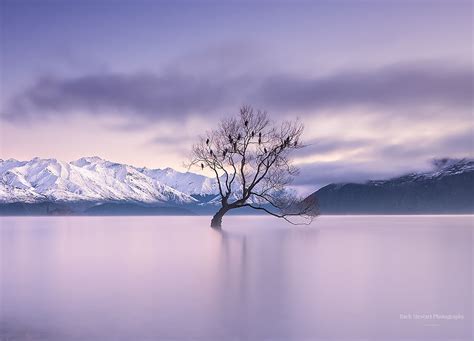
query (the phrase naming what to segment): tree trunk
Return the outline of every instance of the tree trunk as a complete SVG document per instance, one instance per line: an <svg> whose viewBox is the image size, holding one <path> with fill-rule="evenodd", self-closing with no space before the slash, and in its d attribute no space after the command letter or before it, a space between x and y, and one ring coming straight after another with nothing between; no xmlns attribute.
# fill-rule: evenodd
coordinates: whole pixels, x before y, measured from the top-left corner
<svg viewBox="0 0 474 341"><path fill-rule="evenodd" d="M213 217L211 220L211 227L217 229L221 229L223 215L224 216L230 208L228 206L224 206L219 209L219 210Z"/></svg>

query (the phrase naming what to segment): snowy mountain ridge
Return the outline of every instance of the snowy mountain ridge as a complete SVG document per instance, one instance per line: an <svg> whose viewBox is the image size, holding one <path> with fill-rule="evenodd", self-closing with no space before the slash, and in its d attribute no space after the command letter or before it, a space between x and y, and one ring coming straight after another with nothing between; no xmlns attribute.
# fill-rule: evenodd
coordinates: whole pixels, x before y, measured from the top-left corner
<svg viewBox="0 0 474 341"><path fill-rule="evenodd" d="M20 161L13 159L4 160L0 159L0 203L78 202L102 203L107 202L134 202L148 204L182 205L207 203L212 204L218 204L218 186L216 180L199 174L188 172L179 172L171 168L159 169L141 168L113 162L95 156L82 158L69 162L65 162L54 159L47 159L35 158L29 161ZM474 160L469 158L461 159L434 159L432 170L424 172L412 173L386 180L374 180L366 182L367 185L378 186L418 183L428 180L437 180L454 175L474 172ZM342 187L346 184L333 184L329 187L336 189ZM237 179L235 184L237 196L239 185Z"/></svg>
<svg viewBox="0 0 474 341"><path fill-rule="evenodd" d="M0 203L24 202L29 203L48 201L74 202L81 201L103 202L112 201L129 201L147 203L191 204L199 202L192 195L212 195L217 193L215 180L198 174L188 172L182 173L169 168L163 169L157 169L139 168L109 161L96 157L84 157L74 161L66 162L53 159L47 159L35 158L29 161L19 161L14 159L0 160Z"/></svg>
<svg viewBox="0 0 474 341"><path fill-rule="evenodd" d="M359 183L330 184L321 188L309 196L317 199L322 214L472 214L474 210L474 159L464 158L466 159L438 159L433 161L431 170L417 173L411 173L385 180L375 180Z"/></svg>
<svg viewBox="0 0 474 341"><path fill-rule="evenodd" d="M385 180L372 180L367 182L367 184L371 184L378 185L390 183L401 183L416 182L428 180L439 179L445 177L474 171L474 159L466 158L460 159L442 158L432 160L432 169L424 172L417 172L411 173Z"/></svg>

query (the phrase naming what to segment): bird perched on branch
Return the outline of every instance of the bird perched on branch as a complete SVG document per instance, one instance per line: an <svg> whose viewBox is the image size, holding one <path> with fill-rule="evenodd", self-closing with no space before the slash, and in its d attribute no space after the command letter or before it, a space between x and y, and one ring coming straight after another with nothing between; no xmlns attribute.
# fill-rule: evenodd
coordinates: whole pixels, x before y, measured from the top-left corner
<svg viewBox="0 0 474 341"><path fill-rule="evenodd" d="M230 210L243 207L260 210L274 216L295 224L309 223L319 214L316 200L297 196L294 190L290 187L290 183L296 174L297 168L294 167L291 153L305 146L303 142L299 143L303 132L303 124L296 120L285 121L281 123L272 121L265 111L255 110L248 106L243 106L236 115L223 119L217 123L214 129L205 131L197 139L197 143L193 144L188 165L202 170L201 175L214 175L213 180L218 184L220 200L216 200L216 212L211 221L211 228L221 228L224 215ZM259 196L264 199L269 199L264 202L255 198ZM292 147L298 139L297 147ZM242 185L236 186L235 181Z"/></svg>

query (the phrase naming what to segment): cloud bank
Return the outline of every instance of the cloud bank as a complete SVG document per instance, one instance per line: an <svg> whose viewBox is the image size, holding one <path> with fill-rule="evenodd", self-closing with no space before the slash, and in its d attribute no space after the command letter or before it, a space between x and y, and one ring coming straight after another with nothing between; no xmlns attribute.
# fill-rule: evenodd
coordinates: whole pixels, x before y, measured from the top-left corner
<svg viewBox="0 0 474 341"><path fill-rule="evenodd" d="M116 115L149 121L168 120L180 120L194 114L221 114L227 110L234 110L244 102L280 113L296 112L304 114L322 109L346 108L350 107L399 108L401 112L406 108L436 106L465 109L472 107L474 71L470 66L451 66L441 63L413 63L388 66L374 70L342 72L323 77L315 77L292 75L267 75L243 74L230 76L224 73L219 78L215 73L195 75L174 70L161 73L144 72L131 74L121 73L101 73L72 78L47 76L41 77L23 91L13 96L2 111L2 118L9 120L30 120L67 115L73 113L101 115Z"/></svg>

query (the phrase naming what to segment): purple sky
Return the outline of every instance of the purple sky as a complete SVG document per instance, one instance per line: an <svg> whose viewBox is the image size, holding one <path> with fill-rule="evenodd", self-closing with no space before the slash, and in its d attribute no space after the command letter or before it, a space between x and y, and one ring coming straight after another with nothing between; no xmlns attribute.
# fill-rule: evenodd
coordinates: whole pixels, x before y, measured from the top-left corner
<svg viewBox="0 0 474 341"><path fill-rule="evenodd" d="M379 178L426 167L434 157L473 157L473 124L472 1L466 1L278 1L168 1L1 1L0 158L29 159L36 156L69 160L94 154L114 161L149 167L172 167L182 170L194 138L212 126L218 118L235 112L242 103L269 110L275 120L300 116L306 126L305 137L309 147L294 158L302 171L296 182L301 188L311 190L329 182Z"/></svg>

